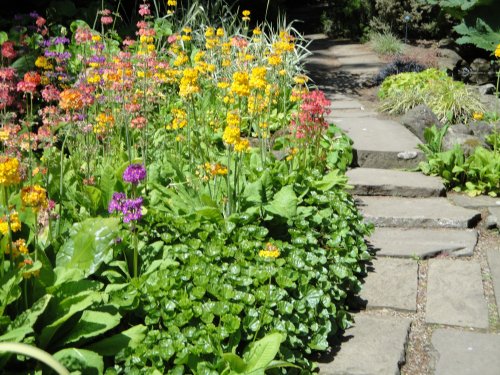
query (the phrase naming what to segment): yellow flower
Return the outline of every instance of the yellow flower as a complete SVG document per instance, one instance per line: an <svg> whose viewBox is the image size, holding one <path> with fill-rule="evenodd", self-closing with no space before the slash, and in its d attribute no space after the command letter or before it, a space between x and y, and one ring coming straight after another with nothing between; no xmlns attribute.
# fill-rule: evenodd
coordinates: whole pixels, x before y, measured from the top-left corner
<svg viewBox="0 0 500 375"><path fill-rule="evenodd" d="M15 211L12 211L9 216L10 226L11 231L14 232L18 232L21 228L21 222L19 218L19 214ZM0 231L3 235L7 235L9 232L9 223L6 218L5 216L2 218L0 218Z"/></svg>
<svg viewBox="0 0 500 375"><path fill-rule="evenodd" d="M194 94L199 92L201 90L197 84L198 76L199 73L197 69L191 68L187 68L183 70L183 75L180 82L179 91L179 95L182 97L188 97Z"/></svg>
<svg viewBox="0 0 500 375"><path fill-rule="evenodd" d="M293 78L295 83L299 85L303 85L304 84L308 81L308 77L305 75L298 75Z"/></svg>
<svg viewBox="0 0 500 375"><path fill-rule="evenodd" d="M38 211L39 209L47 207L48 203L45 189L38 185L28 186L24 187L21 191L21 199L24 206L31 207L34 211Z"/></svg>
<svg viewBox="0 0 500 375"><path fill-rule="evenodd" d="M256 67L252 69L252 70L249 81L249 85L251 88L258 89L263 89L266 87L267 83L266 79L267 69L264 67Z"/></svg>
<svg viewBox="0 0 500 375"><path fill-rule="evenodd" d="M289 155L286 158L287 161L291 161L295 156L298 153L299 149L297 148L292 148L290 151Z"/></svg>
<svg viewBox="0 0 500 375"><path fill-rule="evenodd" d="M112 114L100 113L96 118L96 122L97 122L93 129L94 133L99 134L101 134L113 127L115 120Z"/></svg>
<svg viewBox="0 0 500 375"><path fill-rule="evenodd" d="M248 139L244 139L240 138L234 145L234 150L237 152L245 152L249 150L250 149L250 145Z"/></svg>
<svg viewBox="0 0 500 375"><path fill-rule="evenodd" d="M227 167L224 166L219 163L208 163L208 162L204 164L205 172L213 177L218 176L227 175L228 171Z"/></svg>
<svg viewBox="0 0 500 375"><path fill-rule="evenodd" d="M216 31L216 36L221 37L223 37L225 34L224 29L219 27Z"/></svg>
<svg viewBox="0 0 500 375"><path fill-rule="evenodd" d="M250 92L249 81L249 77L247 72L238 71L233 74L233 81L231 85L231 92L232 92L237 95L242 96L248 96Z"/></svg>
<svg viewBox="0 0 500 375"><path fill-rule="evenodd" d="M277 54L273 54L268 57L268 61L269 65L273 66L277 66L277 65L281 64L282 60L281 56L280 56Z"/></svg>
<svg viewBox="0 0 500 375"><path fill-rule="evenodd" d="M479 121L483 119L484 118L484 114L480 112L474 112L473 115L473 119L477 121Z"/></svg>
<svg viewBox="0 0 500 375"><path fill-rule="evenodd" d="M184 128L187 124L187 114L185 110L179 109L174 108L173 110L172 108L173 119L171 124L167 125L167 130L175 130Z"/></svg>
<svg viewBox="0 0 500 375"><path fill-rule="evenodd" d="M177 0L168 0L167 3L168 7L169 6L175 7L177 4Z"/></svg>
<svg viewBox="0 0 500 375"><path fill-rule="evenodd" d="M248 10L243 10L242 15L243 15L242 20L245 21L250 21L250 11Z"/></svg>
<svg viewBox="0 0 500 375"><path fill-rule="evenodd" d="M215 36L215 29L212 27L208 27L205 32L205 37L211 37Z"/></svg>
<svg viewBox="0 0 500 375"><path fill-rule="evenodd" d="M498 44L496 48L494 53L495 57L500 58L500 44Z"/></svg>
<svg viewBox="0 0 500 375"><path fill-rule="evenodd" d="M0 156L0 185L5 186L9 186L18 184L21 180L20 168L19 161L15 158L11 158L4 156Z"/></svg>
<svg viewBox="0 0 500 375"><path fill-rule="evenodd" d="M269 243L266 243L265 249L259 251L259 256L263 258L276 258L280 256L280 252L277 246L273 244L268 242Z"/></svg>
<svg viewBox="0 0 500 375"><path fill-rule="evenodd" d="M260 28L260 26L259 28L258 26L254 28L252 34L253 32L253 35L257 36L262 34L262 32Z"/></svg>

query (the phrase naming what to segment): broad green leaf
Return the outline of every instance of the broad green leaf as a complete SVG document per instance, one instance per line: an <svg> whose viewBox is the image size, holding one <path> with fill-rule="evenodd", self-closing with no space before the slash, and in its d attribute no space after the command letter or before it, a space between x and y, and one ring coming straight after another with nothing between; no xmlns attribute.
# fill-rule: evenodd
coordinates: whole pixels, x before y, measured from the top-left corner
<svg viewBox="0 0 500 375"><path fill-rule="evenodd" d="M106 263L112 260L113 252L112 246L119 230L119 218L91 218L82 222L74 224L70 232L70 237L61 248L56 257L56 263L57 267L76 268L83 270L85 277L94 273L102 263Z"/></svg>
<svg viewBox="0 0 500 375"><path fill-rule="evenodd" d="M339 170L334 170L330 172L320 180L315 182L313 186L319 190L323 191L327 191L332 189L335 186L343 186L347 183L347 178L343 175L339 174Z"/></svg>
<svg viewBox="0 0 500 375"><path fill-rule="evenodd" d="M272 333L251 344L249 351L245 353L244 358L247 364L245 371L249 373L260 369L264 370L276 356L279 350L283 337L280 333Z"/></svg>
<svg viewBox="0 0 500 375"><path fill-rule="evenodd" d="M86 291L62 300L55 313L57 315L54 317L56 320L45 326L42 330L39 337L39 346L43 348L47 347L53 337L63 324L76 314L86 309L94 304L102 301L102 297L100 293L92 291Z"/></svg>
<svg viewBox="0 0 500 375"><path fill-rule="evenodd" d="M87 196L92 206L91 208L93 212L96 212L100 207L102 194L101 190L93 186L87 185L85 185L84 189Z"/></svg>
<svg viewBox="0 0 500 375"><path fill-rule="evenodd" d="M8 34L4 31L0 31L0 45L7 41L9 38Z"/></svg>
<svg viewBox="0 0 500 375"><path fill-rule="evenodd" d="M9 331L0 337L0 342L22 342L25 336L31 334L34 330L30 327L27 326L23 326Z"/></svg>
<svg viewBox="0 0 500 375"><path fill-rule="evenodd" d="M21 274L17 271L10 272L4 275L4 276L0 281L0 316L2 316L7 306L19 298L21 294L21 290L19 286L22 280Z"/></svg>
<svg viewBox="0 0 500 375"><path fill-rule="evenodd" d="M52 356L71 372L80 371L81 374L90 375L99 375L103 373L104 369L104 363L102 357L96 353L92 351L82 349L68 348L57 352Z"/></svg>
<svg viewBox="0 0 500 375"><path fill-rule="evenodd" d="M89 338L97 336L115 327L120 323L121 315L116 312L114 314L107 312L99 311L85 310L79 320L69 333L63 340L63 344L79 344Z"/></svg>
<svg viewBox="0 0 500 375"><path fill-rule="evenodd" d="M16 318L9 326L9 330L25 327L33 327L36 322L38 318L46 309L53 296L49 294L46 294L32 305L32 307L24 311L19 315Z"/></svg>
<svg viewBox="0 0 500 375"><path fill-rule="evenodd" d="M246 368L246 364L241 357L233 353L223 353L222 357L229 365L231 370L237 373L244 373L244 372Z"/></svg>
<svg viewBox="0 0 500 375"><path fill-rule="evenodd" d="M100 354L104 356L113 356L123 349L127 347L134 348L138 346L144 339L146 337L147 329L144 325L137 325L127 330L115 335L97 342L87 347L87 349L91 350Z"/></svg>
<svg viewBox="0 0 500 375"><path fill-rule="evenodd" d="M265 206L266 211L271 213L285 218L290 219L296 215L297 209L298 200L294 191L293 186L287 185L275 194L273 199L269 204Z"/></svg>

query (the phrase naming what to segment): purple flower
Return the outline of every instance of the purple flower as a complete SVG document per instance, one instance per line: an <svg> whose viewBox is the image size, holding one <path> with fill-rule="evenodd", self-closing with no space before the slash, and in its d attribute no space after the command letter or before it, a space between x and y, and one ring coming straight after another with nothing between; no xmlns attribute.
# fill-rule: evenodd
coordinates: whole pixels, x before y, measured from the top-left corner
<svg viewBox="0 0 500 375"><path fill-rule="evenodd" d="M115 192L110 203L109 202L108 211L109 213L120 212L123 216L123 223L129 223L132 221L139 221L142 217L142 208L143 198L139 197L135 199L127 199L125 193Z"/></svg>
<svg viewBox="0 0 500 375"><path fill-rule="evenodd" d="M139 197L135 199L127 199L124 203L122 212L124 216L123 221L124 223L128 223L132 221L139 221L142 217L142 208L143 198Z"/></svg>
<svg viewBox="0 0 500 375"><path fill-rule="evenodd" d="M112 199L108 206L108 211L109 213L118 212L122 212L123 210L124 203L126 199L126 195L124 193L116 192L113 195Z"/></svg>
<svg viewBox="0 0 500 375"><path fill-rule="evenodd" d="M132 184L137 185L138 183L146 178L146 170L143 165L139 164L130 164L126 169L123 174L123 180Z"/></svg>

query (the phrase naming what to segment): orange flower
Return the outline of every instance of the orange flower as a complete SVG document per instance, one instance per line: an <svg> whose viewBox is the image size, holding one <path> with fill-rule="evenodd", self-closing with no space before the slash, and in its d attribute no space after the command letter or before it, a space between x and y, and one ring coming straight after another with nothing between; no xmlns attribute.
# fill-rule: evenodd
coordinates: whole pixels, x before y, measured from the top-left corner
<svg viewBox="0 0 500 375"><path fill-rule="evenodd" d="M84 103L83 104L83 99L82 95L80 91L75 89L66 89L60 93L60 100L59 105L62 109L67 110L78 110L82 108Z"/></svg>

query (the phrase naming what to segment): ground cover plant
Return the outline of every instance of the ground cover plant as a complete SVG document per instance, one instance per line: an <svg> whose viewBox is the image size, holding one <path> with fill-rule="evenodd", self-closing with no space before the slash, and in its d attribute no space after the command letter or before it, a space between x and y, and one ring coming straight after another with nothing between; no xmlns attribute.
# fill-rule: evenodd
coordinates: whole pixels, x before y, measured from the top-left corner
<svg viewBox="0 0 500 375"><path fill-rule="evenodd" d="M370 232L346 190L345 171L352 158L350 140L325 119L330 103L322 92L310 89L300 67L305 51L293 29L282 23L275 30L265 24L249 28L250 12L245 11L227 21L208 19L196 2L188 10L169 0L167 13L155 17L154 4L140 3L136 35L122 39L113 29L119 15L102 8L94 27L75 19L68 31L33 13L23 18L24 26L3 34L0 97L2 155L0 159L0 247L0 342L26 343L41 348L70 370L84 373L219 374L281 372L309 373L314 366L307 355L328 348L328 339L351 322L345 299L360 289L360 278L369 255L363 237ZM39 373L48 369L30 358L1 352L0 367L7 373Z"/></svg>

